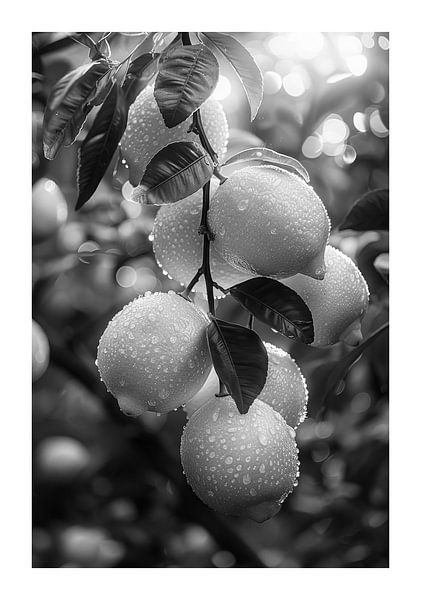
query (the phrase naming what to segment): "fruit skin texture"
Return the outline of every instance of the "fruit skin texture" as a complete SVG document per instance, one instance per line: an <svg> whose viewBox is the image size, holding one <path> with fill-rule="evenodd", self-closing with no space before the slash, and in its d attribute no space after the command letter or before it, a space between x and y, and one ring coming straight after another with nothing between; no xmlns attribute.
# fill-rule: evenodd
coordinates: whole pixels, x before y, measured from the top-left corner
<svg viewBox="0 0 421 600"><path fill-rule="evenodd" d="M116 398L122 411L131 416L138 416L147 410L160 413L166 413L182 405L196 393L204 383L210 371L212 364L206 338L207 317L190 302L171 291L167 293L155 293L147 292L124 307L109 323L99 342L97 364L101 377L109 390Z"/></svg>
<svg viewBox="0 0 421 600"><path fill-rule="evenodd" d="M268 355L268 369L266 382L264 387L259 395L259 400L265 402L280 414L285 420L288 425L296 429L299 424L303 422L306 416L308 393L306 382L299 368L292 357L281 349L276 347L269 343L264 342Z"/></svg>
<svg viewBox="0 0 421 600"><path fill-rule="evenodd" d="M312 313L315 335L312 345L317 346L330 345L342 340L351 345L356 345L362 340L361 325L361 320L368 308L369 292L366 282L359 270L350 258L332 246L327 246L325 254L325 260L327 268L325 277L323 281L316 281L298 274L281 282L295 290L304 300Z"/></svg>
<svg viewBox="0 0 421 600"><path fill-rule="evenodd" d="M248 517L258 522L263 522L276 514L287 496L293 489L297 479L299 462L294 430L288 426L280 414L259 399L255 400L246 415L240 415L232 398L228 396L221 398L212 398L193 414L184 429L181 441L181 460L188 482L198 497L207 505L217 511L230 516Z"/></svg>
<svg viewBox="0 0 421 600"><path fill-rule="evenodd" d="M170 143L181 141L199 141L198 135L187 131L192 123L192 117L172 128L167 128L153 94L153 86L149 85L141 92L129 109L128 121L126 130L121 141L121 148L123 156L127 163L130 175L130 182L134 185L138 185L143 177L146 167L156 153ZM221 104L210 97L201 107L201 114L203 125L212 146L220 160L224 157L226 149L228 136L228 124Z"/></svg>
<svg viewBox="0 0 421 600"><path fill-rule="evenodd" d="M249 166L234 172L229 179L222 184L211 199L208 221L211 229L215 236L215 249L233 266L244 272L271 277L288 277L300 272L316 279L323 279L325 268L323 256L330 229L330 220L323 204L313 189L298 176L282 169L270 166Z"/></svg>
<svg viewBox="0 0 421 600"><path fill-rule="evenodd" d="M306 382L299 368L292 357L287 353L269 343L264 342L268 355L268 371L265 385L259 395L259 400L269 405L282 416L290 427L296 429L299 424L303 422L306 416L308 393ZM206 401L219 392L219 379L213 367L211 372L202 389L183 407L189 419Z"/></svg>
<svg viewBox="0 0 421 600"><path fill-rule="evenodd" d="M33 185L32 192L32 230L34 242L41 242L55 234L63 223L67 220L68 211L66 200L59 187L54 181L46 178L41 178Z"/></svg>
<svg viewBox="0 0 421 600"><path fill-rule="evenodd" d="M38 323L32 320L32 381L34 382L41 378L48 366L50 351L48 339L45 333Z"/></svg>
<svg viewBox="0 0 421 600"><path fill-rule="evenodd" d="M170 276L186 286L192 280L202 263L203 243L203 235L199 235L198 231L201 219L203 193L201 189L188 197L176 203L162 206L159 210L155 219L153 234L153 248L157 262ZM236 269L226 262L211 243L210 264L213 279L225 289L236 283L247 280L249 276ZM192 290L206 294L205 279L202 277ZM211 197L219 187L219 181L214 178L211 181ZM213 292L216 297L224 296L216 287Z"/></svg>

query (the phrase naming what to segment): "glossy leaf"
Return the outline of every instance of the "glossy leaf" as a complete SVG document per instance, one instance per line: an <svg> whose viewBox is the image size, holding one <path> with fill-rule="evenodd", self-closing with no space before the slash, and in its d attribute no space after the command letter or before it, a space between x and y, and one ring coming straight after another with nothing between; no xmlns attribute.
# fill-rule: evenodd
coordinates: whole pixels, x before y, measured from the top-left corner
<svg viewBox="0 0 421 600"><path fill-rule="evenodd" d="M214 166L210 157L200 144L193 142L176 142L168 145L156 154L147 166L141 183L133 191L133 199L146 204L167 204L176 202L190 195L202 187L211 178Z"/></svg>
<svg viewBox="0 0 421 600"><path fill-rule="evenodd" d="M43 141L45 158L52 160L63 145L67 146L72 144L75 140L86 119L87 114L98 101L103 99L103 95L110 83L111 73L110 65L104 59L80 67L67 74L57 82L50 92L44 117L44 134Z"/></svg>
<svg viewBox="0 0 421 600"><path fill-rule="evenodd" d="M159 56L151 53L147 53L140 56L130 63L129 67L126 74L122 88L125 95L128 106L132 104L140 92L144 89L155 74L157 69L157 64Z"/></svg>
<svg viewBox="0 0 421 600"><path fill-rule="evenodd" d="M215 369L219 377L236 403L238 409L241 414L246 414L252 403L258 396L265 384L267 375L268 361L267 352L260 338L254 331L233 323L228 323L211 316L211 322L207 328L207 335L209 347Z"/></svg>
<svg viewBox="0 0 421 600"><path fill-rule="evenodd" d="M128 109L123 90L115 83L104 103L101 107L90 130L81 147L78 154L78 172L77 177L79 194L76 209L81 208L89 199L95 191L111 161L120 140L126 128Z"/></svg>
<svg viewBox="0 0 421 600"><path fill-rule="evenodd" d="M244 167L248 163L257 163L280 167L288 167L294 170L308 183L310 179L307 171L299 161L289 156L277 152L264 147L259 147L257 148L249 148L238 153L230 157L222 166L226 166L238 163L244 163Z"/></svg>
<svg viewBox="0 0 421 600"><path fill-rule="evenodd" d="M277 331L292 339L298 339L308 344L314 340L314 331L312 315L307 305L295 291L283 284L273 279L262 277L258 277L246 281L229 288L230 294L245 308L258 319Z"/></svg>
<svg viewBox="0 0 421 600"><path fill-rule="evenodd" d="M351 229L358 231L377 230L389 230L389 189L377 189L368 192L355 202L339 227L340 230Z"/></svg>
<svg viewBox="0 0 421 600"><path fill-rule="evenodd" d="M255 119L263 97L263 81L261 72L248 50L237 40L231 36L223 33L215 32L202 32L199 34L202 39L210 41L223 55L228 61L241 81L247 96L250 107L251 115L251 120Z"/></svg>
<svg viewBox="0 0 421 600"><path fill-rule="evenodd" d="M171 128L186 120L206 101L215 88L218 80L219 68L217 61L211 51L202 44L188 46L176 47L166 52L161 56L158 75L155 84L154 95L165 123L167 127Z"/></svg>

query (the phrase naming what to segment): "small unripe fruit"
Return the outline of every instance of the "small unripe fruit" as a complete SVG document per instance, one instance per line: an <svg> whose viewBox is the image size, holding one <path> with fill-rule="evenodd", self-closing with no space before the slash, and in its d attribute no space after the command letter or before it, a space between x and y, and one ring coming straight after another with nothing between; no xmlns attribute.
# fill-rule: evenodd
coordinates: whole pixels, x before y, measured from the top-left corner
<svg viewBox="0 0 421 600"><path fill-rule="evenodd" d="M33 320L32 323L32 378L33 382L37 381L43 375L47 368L49 363L49 356L50 352L48 339L45 333L38 323Z"/></svg>
<svg viewBox="0 0 421 600"><path fill-rule="evenodd" d="M297 481L299 462L294 430L288 426L280 414L258 399L254 401L247 414L240 415L233 399L229 397L212 398L191 416L183 432L181 443L181 461L189 484L200 499L211 508L226 515L247 517L259 522L263 522L278 512L282 503L295 486Z"/></svg>
<svg viewBox="0 0 421 600"><path fill-rule="evenodd" d="M366 283L361 273L352 260L340 251L328 245L325 252L326 274L323 281L317 281L298 274L281 282L295 290L307 304L312 314L315 334L312 346L320 346L332 344L342 340L351 345L356 345L362 340L361 321L368 307L369 297L369 291Z"/></svg>
<svg viewBox="0 0 421 600"><path fill-rule="evenodd" d="M198 231L201 220L203 193L201 189L190 196L176 203L162 206L159 210L155 219L153 234L153 247L156 259L162 269L185 286L192 280L202 263L203 245L203 235L199 235ZM213 280L226 289L236 283L247 280L249 276L236 269L226 262L216 250L211 242L210 259L210 265ZM202 293L206 293L206 286L203 276L192 290ZM218 179L211 179L211 197L219 187ZM213 294L217 297L223 295L219 290L215 289Z"/></svg>
<svg viewBox="0 0 421 600"><path fill-rule="evenodd" d="M228 180L221 185L212 198L208 215L208 221L211 229L215 236L215 248L228 263L244 272L271 277L287 277L300 272L316 279L323 279L325 271L324 252L330 229L330 221L324 205L313 189L298 176L282 169L270 166L252 166L235 171Z"/></svg>
<svg viewBox="0 0 421 600"><path fill-rule="evenodd" d="M192 123L192 117L172 128L167 128L153 94L153 86L149 85L138 96L130 108L126 130L121 141L122 154L127 163L129 169L131 182L135 185L139 184L144 174L146 167L155 154L170 143L182 141L199 141L198 135L188 131ZM225 114L219 102L210 98L200 107L203 125L211 145L221 160L225 154L228 136L228 127Z"/></svg>
<svg viewBox="0 0 421 600"><path fill-rule="evenodd" d="M212 364L206 337L207 317L190 302L171 291L167 293L153 293L147 292L124 307L109 323L99 342L97 363L101 377L109 390L116 398L122 411L133 416L138 416L145 411L166 413L182 405L194 395L203 385L210 371Z"/></svg>
<svg viewBox="0 0 421 600"><path fill-rule="evenodd" d="M52 481L65 481L73 479L81 473L90 463L90 454L84 445L76 439L64 436L54 436L46 439L40 442L36 450L36 463L41 475Z"/></svg>
<svg viewBox="0 0 421 600"><path fill-rule="evenodd" d="M289 426L295 428L305 420L308 396L306 382L299 368L292 357L288 353L264 341L268 356L268 368L266 382L259 396L259 400L265 402L281 415ZM219 379L213 367L211 372L202 389L188 402L184 408L188 418L214 395L218 393L219 387Z"/></svg>
<svg viewBox="0 0 421 600"><path fill-rule="evenodd" d="M52 180L45 178L41 178L33 185L32 192L32 230L34 242L38 242L43 241L56 233L62 224L66 221L68 212L66 201L58 185Z"/></svg>

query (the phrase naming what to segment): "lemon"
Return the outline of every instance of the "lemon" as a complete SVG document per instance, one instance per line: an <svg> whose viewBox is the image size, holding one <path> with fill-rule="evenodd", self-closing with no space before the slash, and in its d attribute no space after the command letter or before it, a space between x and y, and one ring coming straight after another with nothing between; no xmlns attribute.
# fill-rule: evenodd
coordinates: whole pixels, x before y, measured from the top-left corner
<svg viewBox="0 0 421 600"><path fill-rule="evenodd" d="M188 131L192 123L192 117L172 128L167 128L153 94L153 85L148 85L139 95L129 109L127 126L121 141L121 148L123 156L127 163L130 175L130 180L133 185L138 185L143 177L146 167L151 160L159 151L170 143L182 141L199 141L198 135ZM213 148L221 161L225 153L228 137L228 127L224 111L220 103L210 97L201 107L202 122L206 133Z"/></svg>
<svg viewBox="0 0 421 600"><path fill-rule="evenodd" d="M147 292L124 307L109 323L99 342L97 360L99 372L108 389L116 398L122 411L129 415L137 416L146 411L166 413L180 406L194 395L203 386L212 365L206 337L207 317L190 302L170 290L168 293L155 293Z"/></svg>
<svg viewBox="0 0 421 600"><path fill-rule="evenodd" d="M363 276L352 260L339 250L328 245L325 253L326 273L323 281L317 281L299 274L285 280L281 282L295 290L307 304L312 314L315 334L313 346L330 345L342 340L351 345L356 345L362 340L361 321L368 307L369 297L369 291Z"/></svg>
<svg viewBox="0 0 421 600"><path fill-rule="evenodd" d="M271 344L264 342L268 357L268 368L266 382L257 399L266 403L279 413L285 420L287 424L295 429L306 417L308 394L306 382L297 364L289 354ZM207 379L200 391L185 405L184 409L189 419L206 401L219 392L219 379L213 367Z"/></svg>
<svg viewBox="0 0 421 600"><path fill-rule="evenodd" d="M288 426L282 416L265 403L256 398L246 415L240 415L233 400L230 396L221 398L212 397L195 412L185 426L181 441L181 460L188 482L198 497L207 505L217 511L230 516L248 517L258 522L262 522L270 518L279 511L282 503L297 483L299 461L294 430Z"/></svg>
<svg viewBox="0 0 421 600"><path fill-rule="evenodd" d="M266 165L246 167L236 171L218 189L211 200L208 221L211 229L215 236L214 246L227 262L243 272L271 277L286 277L299 273L318 279L323 279L325 271L324 252L330 229L330 221L324 205L313 189L298 176L282 169Z"/></svg>

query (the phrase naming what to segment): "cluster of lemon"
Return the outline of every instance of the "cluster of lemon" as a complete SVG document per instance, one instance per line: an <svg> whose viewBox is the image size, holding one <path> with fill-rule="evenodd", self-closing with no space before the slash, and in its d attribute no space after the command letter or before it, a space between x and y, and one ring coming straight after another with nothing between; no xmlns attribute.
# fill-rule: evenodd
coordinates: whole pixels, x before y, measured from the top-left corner
<svg viewBox="0 0 421 600"><path fill-rule="evenodd" d="M181 459L188 482L203 502L224 514L248 517L260 522L273 516L297 483L299 463L294 429L305 419L308 393L305 381L298 366L288 354L269 344L265 344L268 355L268 371L265 386L246 414L240 414L232 397L217 397L218 383L206 340L207 315L194 304L173 292L145 294L124 307L110 322L99 342L97 363L102 378L124 412L136 417L146 410L163 413L184 405L189 419L181 439ZM362 275L348 257L327 244L330 231L330 222L323 204L313 189L299 177L285 170L270 166L247 166L234 172L222 185L212 179L208 222L214 236L210 258L213 279L224 289L257 275L279 279L299 294L311 310L315 333L313 346L332 344L342 340L355 345L361 337L361 319L368 306L368 289ZM200 190L186 199L162 206L157 215L154 230L154 251L158 262L169 275L184 284L192 280L202 262L202 238L198 233L201 216L202 195ZM146 89L131 107L127 130L122 140L122 148L134 182L139 182L152 155L169 142L190 139L189 120L171 131L166 128L150 88ZM204 126L218 155L224 156L228 132L225 116L219 104L209 99L202 108ZM200 280L193 289L200 294L205 292L204 282Z"/></svg>

